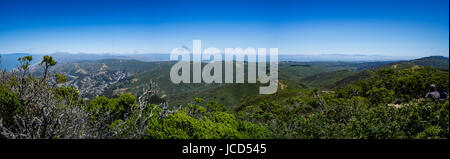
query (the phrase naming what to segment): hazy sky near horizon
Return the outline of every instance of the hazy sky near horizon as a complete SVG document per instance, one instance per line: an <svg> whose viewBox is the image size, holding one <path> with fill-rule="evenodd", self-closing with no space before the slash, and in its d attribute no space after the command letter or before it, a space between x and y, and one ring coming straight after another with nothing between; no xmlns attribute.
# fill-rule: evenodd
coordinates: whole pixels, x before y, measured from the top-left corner
<svg viewBox="0 0 450 159"><path fill-rule="evenodd" d="M368 55L413 56L419 57L434 55L449 56L449 0L332 0L286 1L238 1L234 0L198 1L183 1L91 0L0 0L0 53L52 53L56 52L85 53L167 53L177 47L186 46L192 49L192 40L202 40L202 47L215 47L220 49L241 47L266 48L279 48L279 54L353 54Z"/></svg>

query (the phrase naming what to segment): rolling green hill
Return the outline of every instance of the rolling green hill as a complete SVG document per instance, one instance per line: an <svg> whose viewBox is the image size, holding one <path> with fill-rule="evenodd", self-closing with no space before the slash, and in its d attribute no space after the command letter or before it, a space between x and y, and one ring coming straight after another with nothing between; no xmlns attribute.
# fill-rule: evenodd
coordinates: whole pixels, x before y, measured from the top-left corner
<svg viewBox="0 0 450 159"><path fill-rule="evenodd" d="M87 94L83 97L91 98L97 96L104 95L108 97L117 97L121 94L128 92L136 95L140 94L149 82L151 80L157 83L161 91L160 96L166 99L173 106L182 105L186 104L196 97L201 97L207 100L215 100L222 104L231 106L235 105L246 96L258 95L259 88L260 84L186 84L182 83L178 84L173 84L170 80L169 72L171 67L175 62L146 62L131 60L109 60L89 61L58 65L52 71L61 72L67 75L71 84L76 85L80 92ZM428 57L415 60L396 62L279 62L279 89L306 89L318 88L322 90L330 90L342 87L368 77L376 70L388 67L402 69L416 66L429 66L444 69L448 64L448 58L442 57Z"/></svg>

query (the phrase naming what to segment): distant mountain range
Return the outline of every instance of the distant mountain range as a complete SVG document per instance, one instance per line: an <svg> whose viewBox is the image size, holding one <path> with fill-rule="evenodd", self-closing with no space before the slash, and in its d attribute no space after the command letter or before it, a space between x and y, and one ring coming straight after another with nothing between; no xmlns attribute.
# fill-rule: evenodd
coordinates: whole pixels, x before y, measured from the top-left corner
<svg viewBox="0 0 450 159"><path fill-rule="evenodd" d="M0 54L1 58L0 63L0 69L5 70L9 70L7 71L14 69L19 65L18 58L31 55L32 54L24 53L15 53L11 54ZM31 63L33 65L39 63L43 56L41 55L33 55L33 59Z"/></svg>
<svg viewBox="0 0 450 159"><path fill-rule="evenodd" d="M323 54L321 55L279 55L278 57L279 61L310 62L318 61L335 62L339 61L346 62L363 62L386 61L395 61L408 60L415 59L412 57L388 56L374 55L356 55L334 54ZM49 55L53 56L56 61L60 64L71 63L76 62L97 60L112 59L132 60L136 60L148 62L155 61L170 61L170 54L92 54L80 53L76 54L66 53L54 53ZM18 64L17 59L20 57L31 55L34 57L33 64L38 63L42 58L43 54L16 53L10 54L1 54L2 58L1 57L0 69L10 70L17 67Z"/></svg>
<svg viewBox="0 0 450 159"><path fill-rule="evenodd" d="M409 60L416 59L416 57L391 56L375 55L358 55L336 54L320 54L318 55L280 55L279 58L280 61L300 61L304 62L313 61L320 61L333 62L337 61L350 62L364 62L385 61L392 61Z"/></svg>
<svg viewBox="0 0 450 159"><path fill-rule="evenodd" d="M169 61L170 59L169 54L129 54L125 55L105 54L87 54L81 53L77 54L63 53L56 53L48 55L52 56L59 64L64 64L76 62L91 61L110 59L134 60L145 61L145 62L156 61ZM18 64L18 58L21 57L32 55L33 59L32 64L36 64L42 60L43 54L16 53L10 54L0 54L1 58L0 69L4 69L9 70L16 68Z"/></svg>

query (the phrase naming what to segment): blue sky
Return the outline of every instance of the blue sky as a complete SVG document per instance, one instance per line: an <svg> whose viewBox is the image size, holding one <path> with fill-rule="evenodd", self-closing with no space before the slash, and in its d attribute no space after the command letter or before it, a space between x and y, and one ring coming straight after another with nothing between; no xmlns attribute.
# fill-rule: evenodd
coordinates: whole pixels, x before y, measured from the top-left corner
<svg viewBox="0 0 450 159"><path fill-rule="evenodd" d="M192 47L192 40L199 39L204 47L216 47L222 50L230 47L279 48L279 54L343 54L409 56L419 57L433 55L449 55L449 0L351 0L269 1L184 1L180 1L94 0L0 0L0 53L14 53L18 52L37 53L52 53L56 52L85 53L167 53L174 48L182 46Z"/></svg>

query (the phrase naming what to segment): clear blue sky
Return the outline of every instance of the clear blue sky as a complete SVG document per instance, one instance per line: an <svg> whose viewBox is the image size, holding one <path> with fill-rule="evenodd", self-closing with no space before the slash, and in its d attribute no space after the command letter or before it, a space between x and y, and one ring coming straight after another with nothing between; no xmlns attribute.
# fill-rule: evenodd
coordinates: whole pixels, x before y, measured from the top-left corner
<svg viewBox="0 0 450 159"><path fill-rule="evenodd" d="M228 47L262 47L267 48L278 47L280 54L348 54L410 56L449 55L449 0L353 0L265 1L235 1L231 0L213 1L177 1L95 0L0 0L0 53L14 53L18 52L39 53L69 52L74 53L166 53L174 48L184 45L192 48L192 40L197 39L201 40L204 47L216 47L222 50Z"/></svg>

